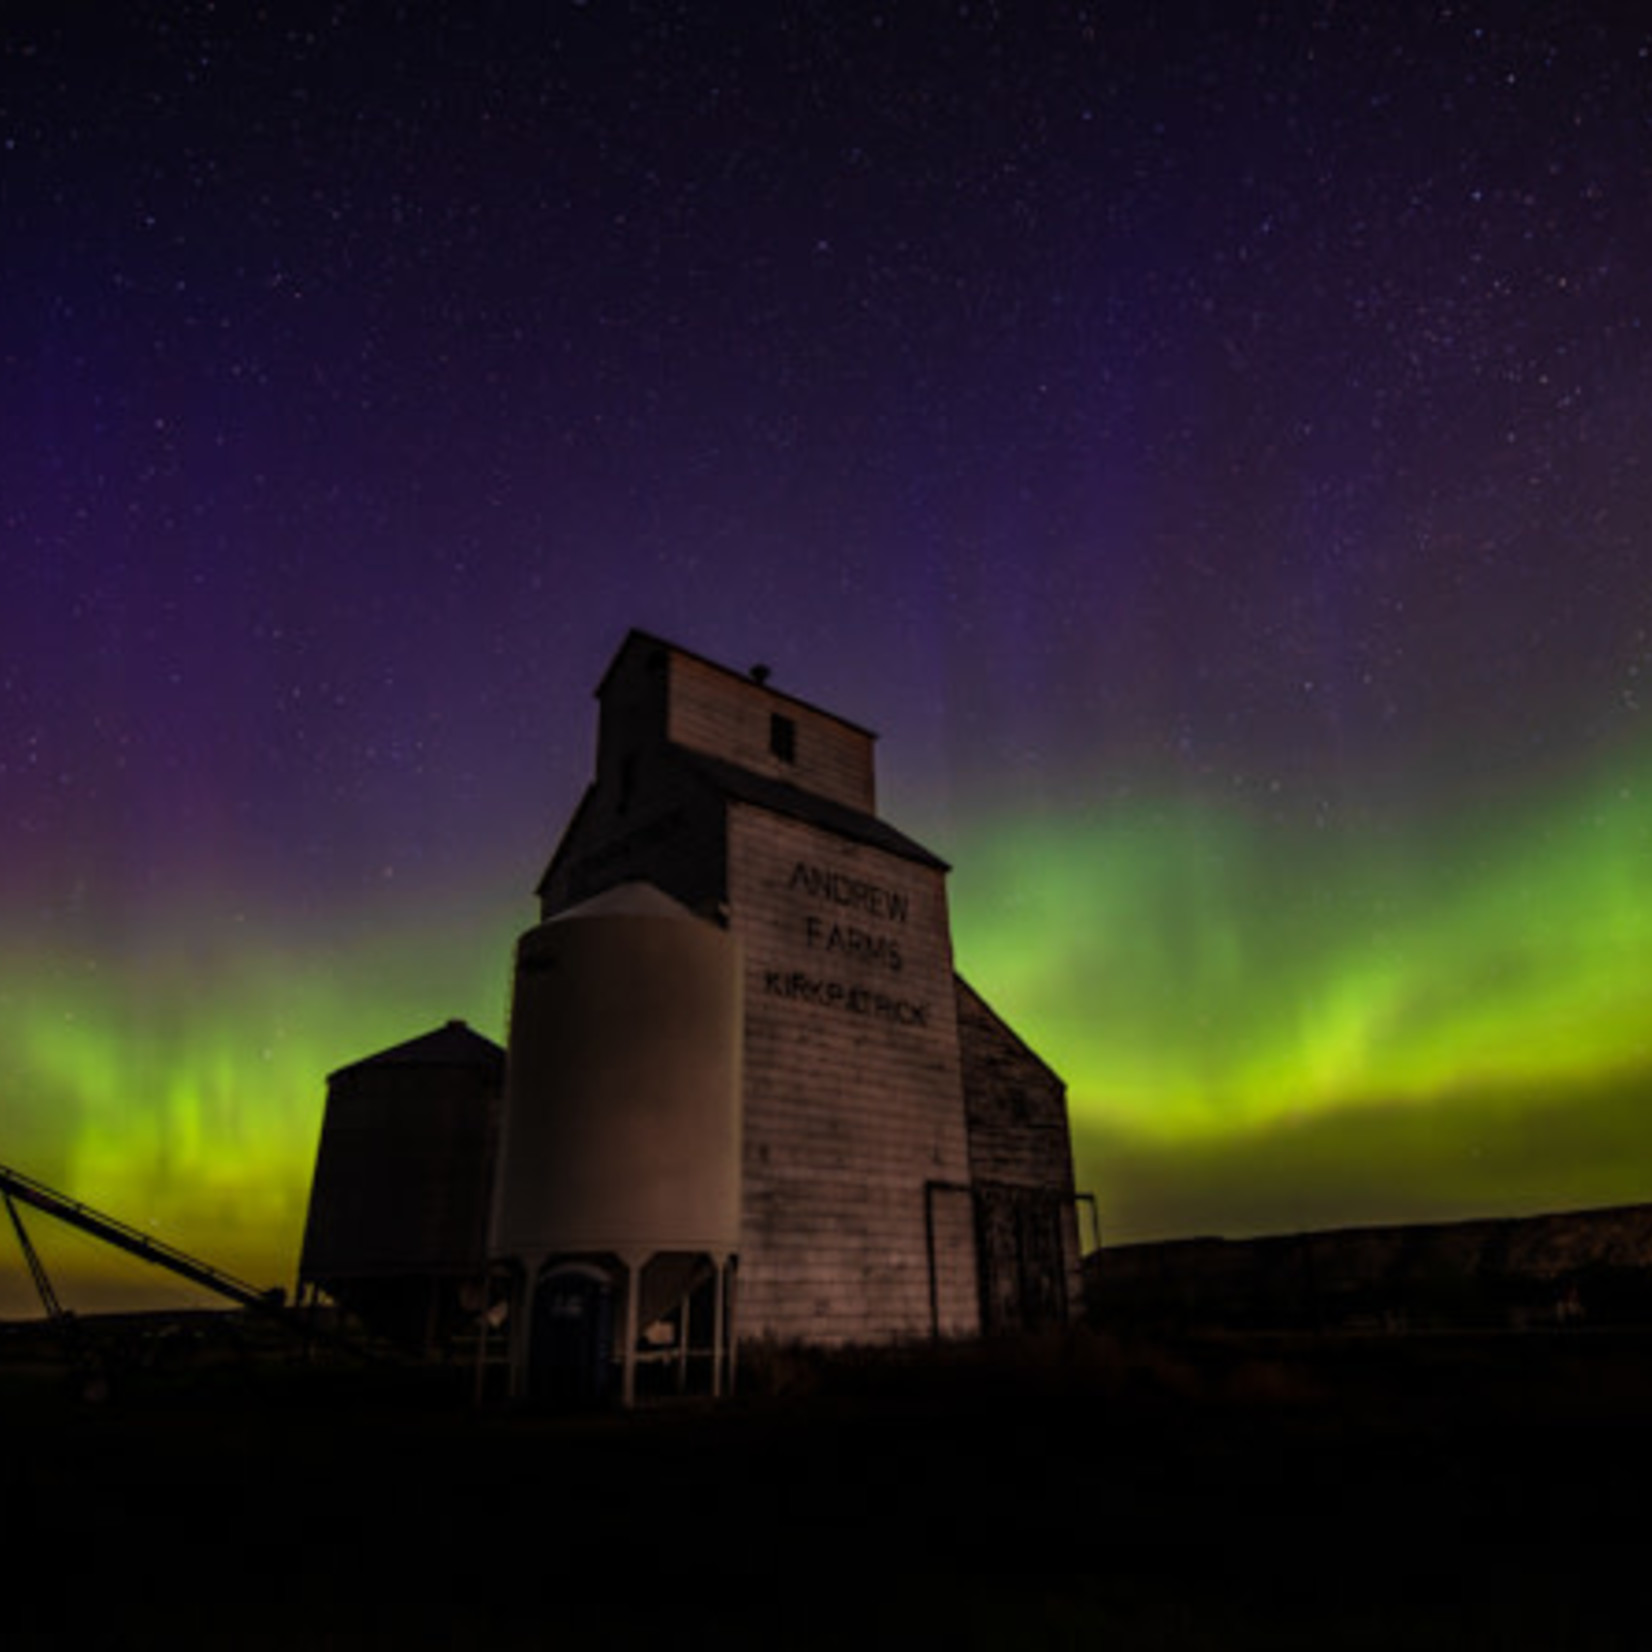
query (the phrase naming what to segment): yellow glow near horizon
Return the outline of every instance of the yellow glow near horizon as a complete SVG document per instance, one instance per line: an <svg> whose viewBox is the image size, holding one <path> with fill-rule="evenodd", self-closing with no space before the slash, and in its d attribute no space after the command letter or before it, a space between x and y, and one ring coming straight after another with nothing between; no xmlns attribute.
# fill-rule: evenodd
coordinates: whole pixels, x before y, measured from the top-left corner
<svg viewBox="0 0 1652 1652"><path fill-rule="evenodd" d="M136 956L108 963L39 950L0 955L0 999L15 1035L0 1062L6 1100L1 1162L253 1283L291 1286L329 1070L462 1014L489 1036L501 1036L511 923L484 906L479 916L395 923L309 944L263 927L261 945L245 944L246 926L234 926L231 942L214 937L209 917L197 915ZM197 1300L188 1287L106 1249L66 1241L60 1224L42 1216L28 1220L36 1245L77 1275L135 1278L131 1289L144 1298ZM0 1297L0 1311L29 1311L14 1278Z"/></svg>

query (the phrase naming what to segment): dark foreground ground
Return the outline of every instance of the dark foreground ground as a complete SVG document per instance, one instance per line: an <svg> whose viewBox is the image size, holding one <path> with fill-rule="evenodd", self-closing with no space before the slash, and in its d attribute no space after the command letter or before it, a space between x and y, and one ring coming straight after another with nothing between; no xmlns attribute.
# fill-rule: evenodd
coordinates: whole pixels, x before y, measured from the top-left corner
<svg viewBox="0 0 1652 1652"><path fill-rule="evenodd" d="M1086 1336L1025 1350L762 1367L745 1396L723 1405L568 1418L471 1409L424 1374L309 1365L212 1333L145 1360L94 1405L33 1349L0 1337L1 1647L632 1647L1597 1648L1652 1645L1652 1337L1571 1335L1468 1340L1139 1342Z"/></svg>

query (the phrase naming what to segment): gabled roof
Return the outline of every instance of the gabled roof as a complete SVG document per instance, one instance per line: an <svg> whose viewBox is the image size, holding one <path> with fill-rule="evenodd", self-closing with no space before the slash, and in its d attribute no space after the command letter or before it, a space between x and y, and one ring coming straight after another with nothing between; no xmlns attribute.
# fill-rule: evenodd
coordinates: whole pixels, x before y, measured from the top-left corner
<svg viewBox="0 0 1652 1652"><path fill-rule="evenodd" d="M776 687L765 677L759 682L751 673L744 673L656 635L636 628L632 628L613 657L594 693L600 698L620 660L635 646L652 647L695 662L711 670L745 684L762 688L764 692L876 740L876 733L840 714L826 709Z"/></svg>
<svg viewBox="0 0 1652 1652"><path fill-rule="evenodd" d="M474 1068L502 1075L505 1055L502 1047L472 1029L461 1019L456 1018L429 1032L344 1066L329 1075L329 1083L342 1076L365 1068L387 1066L410 1066Z"/></svg>
<svg viewBox="0 0 1652 1652"><path fill-rule="evenodd" d="M676 758L723 795L831 832L910 861L942 871L950 870L949 864L881 819L788 783L764 776L725 761L674 747Z"/></svg>

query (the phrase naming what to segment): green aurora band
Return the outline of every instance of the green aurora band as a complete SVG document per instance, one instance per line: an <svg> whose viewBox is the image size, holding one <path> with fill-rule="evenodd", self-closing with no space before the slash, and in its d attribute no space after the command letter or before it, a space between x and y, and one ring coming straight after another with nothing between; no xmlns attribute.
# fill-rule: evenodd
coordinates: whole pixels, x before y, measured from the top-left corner
<svg viewBox="0 0 1652 1652"><path fill-rule="evenodd" d="M1286 828L1187 799L976 818L948 843L959 967L1069 1083L1081 1185L1096 1191L1109 1238L1410 1219L1630 1201L1652 1196L1652 774L1643 763L1581 787L1566 805L1366 833ZM484 891L450 891L418 914L374 908L317 938L299 917L220 919L233 905L202 902L118 956L14 937L0 957L0 1000L11 1035L0 1065L5 1111L0 1160L255 1282L291 1284L328 1070L459 1014L492 1036L502 1029L511 941L532 908L496 882ZM64 1298L79 1307L199 1300L191 1290L37 1216L29 1227ZM0 1314L33 1311L26 1277L12 1240L0 1254Z"/></svg>
<svg viewBox="0 0 1652 1652"><path fill-rule="evenodd" d="M289 931L274 914L215 925L210 906L169 920L153 945L105 963L89 953L22 949L0 957L0 1007L15 1035L0 1062L4 1099L3 1163L255 1284L292 1287L328 1072L455 1014L494 1035L503 1024L513 922L494 887L481 900L438 903L437 916L372 912L324 941ZM42 1215L24 1217L66 1307L201 1304L201 1292ZM37 1308L10 1231L0 1245L0 1315Z"/></svg>
<svg viewBox="0 0 1652 1652"><path fill-rule="evenodd" d="M1152 807L1092 824L1055 820L987 828L961 848L955 918L959 959L990 959L994 988L1035 1045L1057 1053L1073 1094L1133 1130L1167 1139L1229 1134L1296 1114L1364 1102L1434 1102L1470 1084L1540 1081L1562 1084L1652 1062L1652 831L1643 788L1619 779L1570 808L1503 830L1481 826L1431 835L1424 846L1314 841L1307 834L1270 842L1241 818Z"/></svg>
<svg viewBox="0 0 1652 1652"><path fill-rule="evenodd" d="M1118 1239L1550 1209L1652 1198L1652 773L1641 763L1581 787L1568 803L1362 835L1267 826L1230 812L1160 803L1090 821L1060 818L977 826L956 847L955 936L960 962L1018 1029L1069 1083L1080 1176L1100 1193L1103 1222Z"/></svg>

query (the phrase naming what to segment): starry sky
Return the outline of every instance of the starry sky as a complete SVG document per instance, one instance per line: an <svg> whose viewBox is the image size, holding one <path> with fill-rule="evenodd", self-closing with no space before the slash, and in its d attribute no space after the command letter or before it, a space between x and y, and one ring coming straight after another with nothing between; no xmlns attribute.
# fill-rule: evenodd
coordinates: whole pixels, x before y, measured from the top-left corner
<svg viewBox="0 0 1652 1652"><path fill-rule="evenodd" d="M534 918L532 887L591 769L595 683L629 626L646 628L878 730L882 812L949 860L958 966L1069 1082L1079 1173L1112 1240L1571 1208L1652 1198L1652 35L1606 4L731 5L727 4L7 5L0 37L0 1160L261 1283L291 1283L328 1070L456 1016L502 1037L511 938ZM173 1287L38 1218L30 1228L71 1306L159 1300ZM29 1311L28 1281L6 1233L0 1311Z"/></svg>

